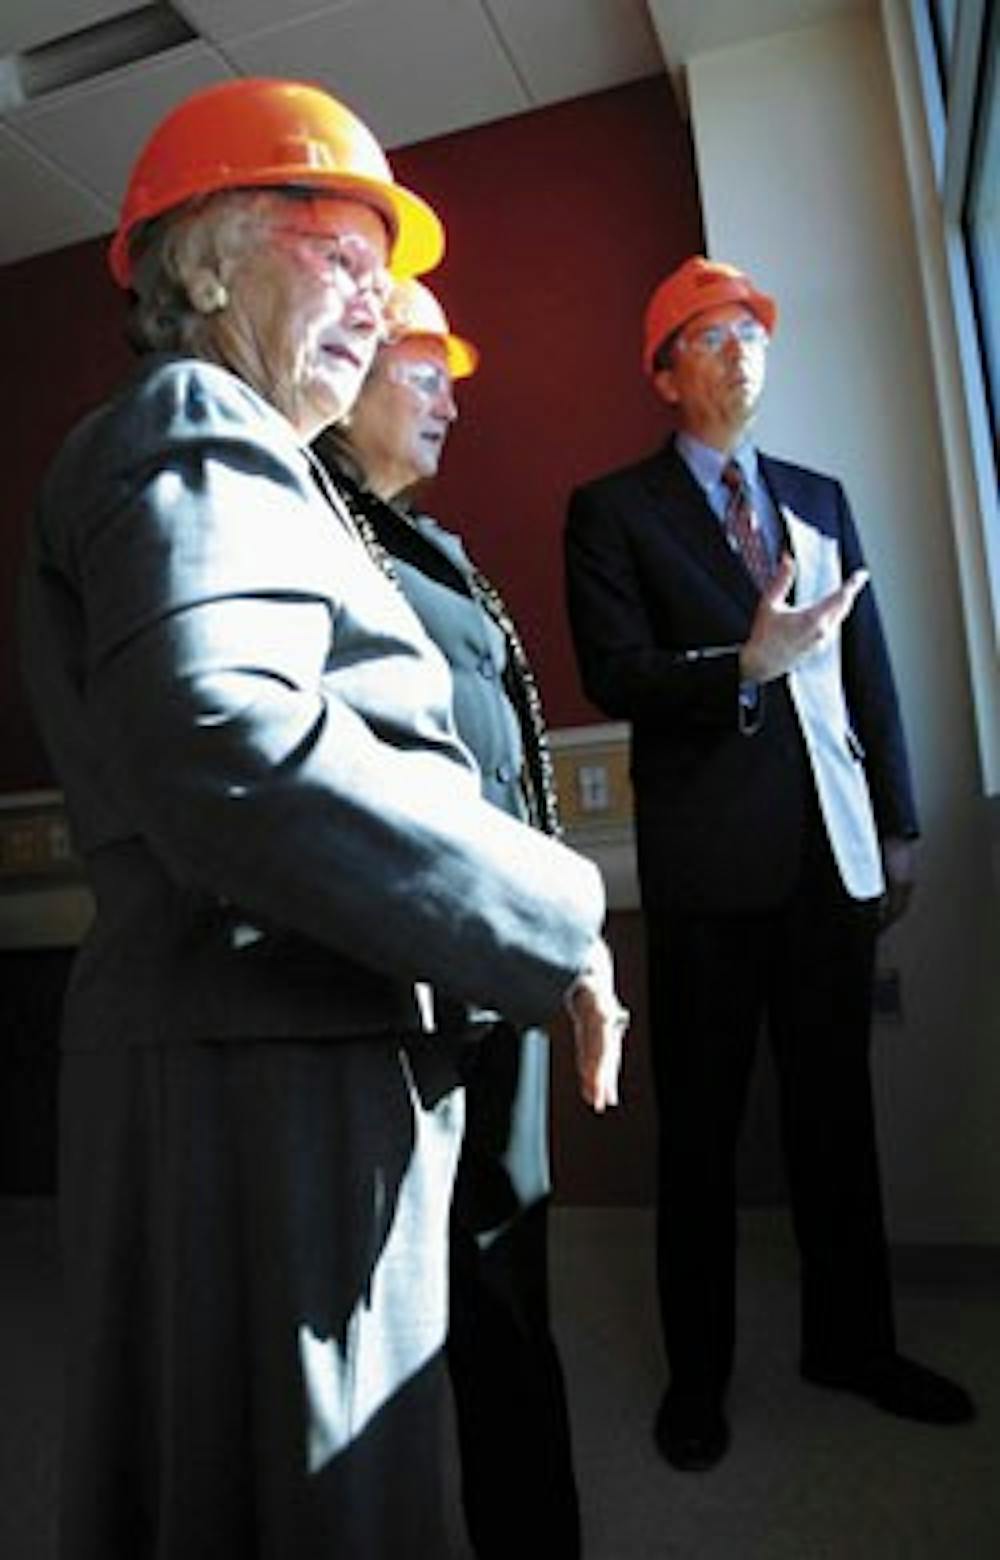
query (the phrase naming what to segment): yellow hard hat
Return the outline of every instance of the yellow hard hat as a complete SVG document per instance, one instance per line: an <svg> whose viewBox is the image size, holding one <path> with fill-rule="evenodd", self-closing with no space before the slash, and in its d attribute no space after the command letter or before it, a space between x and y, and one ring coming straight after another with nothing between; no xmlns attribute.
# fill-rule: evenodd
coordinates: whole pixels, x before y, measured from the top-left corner
<svg viewBox="0 0 1000 1560"><path fill-rule="evenodd" d="M386 309L386 323L389 343L417 336L425 336L441 341L444 345L449 373L454 380L470 376L475 372L479 362L479 352L471 342L452 333L447 316L439 301L427 286L417 280L410 278L399 281L392 290Z"/></svg>

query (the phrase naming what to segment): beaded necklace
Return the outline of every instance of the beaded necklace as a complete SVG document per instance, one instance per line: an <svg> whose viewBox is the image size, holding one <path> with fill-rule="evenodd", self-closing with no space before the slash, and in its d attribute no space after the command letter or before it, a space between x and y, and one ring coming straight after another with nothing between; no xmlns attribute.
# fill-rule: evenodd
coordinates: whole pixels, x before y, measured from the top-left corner
<svg viewBox="0 0 1000 1560"><path fill-rule="evenodd" d="M524 759L521 781L531 823L544 832L562 837L555 775L540 693L525 647L511 615L498 589L479 569L472 565L461 573L472 599L493 621L504 636L507 651L503 681L520 726ZM327 468L346 507L358 538L375 565L398 589L402 589L395 561L379 535L376 517L393 518L420 536L411 513L401 503L384 501L369 491L341 465L342 451L336 450L337 464Z"/></svg>

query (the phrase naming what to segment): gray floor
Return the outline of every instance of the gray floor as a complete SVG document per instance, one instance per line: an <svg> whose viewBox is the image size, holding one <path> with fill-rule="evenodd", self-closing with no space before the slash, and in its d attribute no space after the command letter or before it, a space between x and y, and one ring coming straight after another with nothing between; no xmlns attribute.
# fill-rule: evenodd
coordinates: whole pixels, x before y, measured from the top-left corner
<svg viewBox="0 0 1000 1560"><path fill-rule="evenodd" d="M995 1560L1000 1551L1000 1284L972 1274L951 1283L908 1280L897 1287L901 1342L908 1352L954 1373L974 1389L982 1412L975 1426L944 1430L896 1422L853 1399L805 1386L794 1373L795 1301L794 1261L782 1220L760 1214L744 1217L739 1370L731 1401L734 1444L728 1459L708 1475L679 1475L658 1460L648 1430L663 1380L653 1304L650 1213L645 1210L556 1209L553 1221L553 1271L557 1323L568 1375L589 1560L932 1560ZM59 1288L52 1206L44 1201L0 1202L0 1560L52 1560L60 1358Z"/></svg>
<svg viewBox="0 0 1000 1560"><path fill-rule="evenodd" d="M794 1259L784 1218L768 1214L743 1215L738 1369L729 1404L734 1443L727 1459L708 1474L677 1474L658 1458L648 1432L662 1384L662 1364L653 1305L652 1216L646 1210L568 1210L556 1212L555 1304L569 1382L589 1560L877 1560L995 1560L1000 1550L1000 1285L970 1273L962 1283L897 1283L900 1344L905 1351L958 1377L973 1390L982 1411L975 1425L947 1430L894 1421L857 1399L807 1386L795 1373L797 1302Z"/></svg>

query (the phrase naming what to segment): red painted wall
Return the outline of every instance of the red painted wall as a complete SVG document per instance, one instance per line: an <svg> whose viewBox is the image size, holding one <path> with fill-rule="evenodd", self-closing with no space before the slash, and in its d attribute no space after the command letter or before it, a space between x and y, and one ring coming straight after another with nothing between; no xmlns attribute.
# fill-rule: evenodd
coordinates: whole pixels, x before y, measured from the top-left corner
<svg viewBox="0 0 1000 1560"><path fill-rule="evenodd" d="M103 242L83 244L0 269L0 338L4 349L0 365L0 437L3 454L0 493L0 792L52 784L47 763L36 738L20 692L13 618L16 578L28 512L42 475L59 441L86 409L100 401L125 372L132 358L122 336L122 299L107 277Z"/></svg>
<svg viewBox="0 0 1000 1560"><path fill-rule="evenodd" d="M480 373L461 390L463 414L427 507L465 534L473 554L504 590L536 663L552 725L578 724L596 718L578 690L562 603L561 527L567 494L572 484L640 453L659 438L663 420L638 368L639 319L646 297L660 275L703 244L692 153L666 78L661 77L412 147L392 156L399 176L428 195L447 221L450 250L435 280L457 328L474 338L484 353ZM12 615L13 589L26 514L45 466L64 432L120 379L129 361L121 334L122 302L105 275L104 242L92 242L0 269L0 336L4 349L0 389L3 466L0 517L0 791L50 784L48 768L32 733L16 678Z"/></svg>
<svg viewBox="0 0 1000 1560"><path fill-rule="evenodd" d="M579 690L563 604L562 529L568 493L575 484L646 452L664 436L664 413L639 369L640 319L655 282L704 243L691 145L666 77L656 78L417 146L393 156L396 173L426 194L448 222L449 251L431 281L446 303L454 327L479 344L484 357L477 376L459 386L461 415L427 505L443 523L463 532L473 557L502 589L535 663L550 724L563 727L601 719Z"/></svg>

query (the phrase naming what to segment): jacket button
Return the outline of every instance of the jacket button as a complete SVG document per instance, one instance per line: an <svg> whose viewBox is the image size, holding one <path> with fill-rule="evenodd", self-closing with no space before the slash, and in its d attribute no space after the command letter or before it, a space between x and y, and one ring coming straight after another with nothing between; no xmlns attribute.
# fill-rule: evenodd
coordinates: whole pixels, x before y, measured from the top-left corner
<svg viewBox="0 0 1000 1560"><path fill-rule="evenodd" d="M496 670L493 662L487 657L483 657L479 663L479 670L481 675L487 680L493 680L496 676Z"/></svg>
<svg viewBox="0 0 1000 1560"><path fill-rule="evenodd" d="M495 773L496 778L500 783L507 784L514 778L514 771L511 765L504 762L497 766Z"/></svg>

